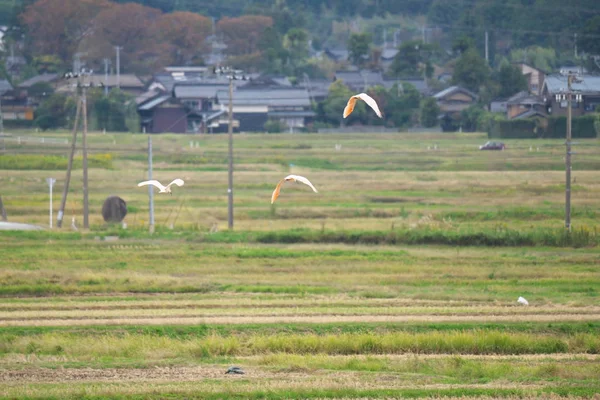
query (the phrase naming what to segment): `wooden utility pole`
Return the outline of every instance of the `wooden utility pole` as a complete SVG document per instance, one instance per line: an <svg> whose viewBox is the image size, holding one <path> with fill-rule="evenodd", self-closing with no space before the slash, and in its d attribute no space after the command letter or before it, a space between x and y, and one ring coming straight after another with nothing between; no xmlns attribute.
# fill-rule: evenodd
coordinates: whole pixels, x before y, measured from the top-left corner
<svg viewBox="0 0 600 400"><path fill-rule="evenodd" d="M570 232L571 228L571 153L572 123L572 91L571 84L573 75L569 74L567 78L568 82L567 103L567 121L566 144L565 166L566 170L565 202L565 226Z"/></svg>
<svg viewBox="0 0 600 400"><path fill-rule="evenodd" d="M572 109L573 95L575 94L575 102L582 102L582 95L573 91L572 84L581 82L574 73L567 73L567 91L562 91L556 94L556 98L557 102L567 100L567 118L566 135L565 174L565 228L571 232L571 183L572 161Z"/></svg>
<svg viewBox="0 0 600 400"><path fill-rule="evenodd" d="M233 229L233 80L233 76L229 78L229 111L228 115L229 119L228 124L228 229L231 230Z"/></svg>
<svg viewBox="0 0 600 400"><path fill-rule="evenodd" d="M0 197L0 216L1 214L2 221L7 221L7 214L3 204L1 196Z"/></svg>
<svg viewBox="0 0 600 400"><path fill-rule="evenodd" d="M77 99L77 103L75 119L73 127L72 138L71 151L70 151L66 175L61 202L58 213L57 218L57 227L61 229L64 214L64 210L66 205L66 201L69 188L74 155L76 146L76 141L79 122L80 115L81 111L81 103L79 99Z"/></svg>
<svg viewBox="0 0 600 400"><path fill-rule="evenodd" d="M155 228L154 209L153 186L148 184L149 202L149 231L151 234L154 233ZM152 140L151 135L148 135L148 180L152 180L153 170L153 157Z"/></svg>
<svg viewBox="0 0 600 400"><path fill-rule="evenodd" d="M87 89L85 85L83 85L82 90L82 100L83 124L82 147L82 159L83 175L83 221L84 229L89 229L89 214L88 191L88 168L87 145Z"/></svg>

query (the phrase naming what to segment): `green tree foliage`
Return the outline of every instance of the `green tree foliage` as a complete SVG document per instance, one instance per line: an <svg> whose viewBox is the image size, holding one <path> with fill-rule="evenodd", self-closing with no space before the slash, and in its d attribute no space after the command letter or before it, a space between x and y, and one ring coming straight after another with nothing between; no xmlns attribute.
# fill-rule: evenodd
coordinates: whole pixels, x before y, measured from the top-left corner
<svg viewBox="0 0 600 400"><path fill-rule="evenodd" d="M519 92L520 91L527 90L528 86L527 78L521 71L520 67L509 64L503 64L497 74L497 79L499 86L499 91L497 96L501 98L506 98Z"/></svg>
<svg viewBox="0 0 600 400"><path fill-rule="evenodd" d="M421 107L421 116L420 114L421 125L424 127L434 127L438 125L438 116L440 112L440 109L435 98L429 97L424 99Z"/></svg>
<svg viewBox="0 0 600 400"><path fill-rule="evenodd" d="M354 94L341 80L337 80L330 85L328 96L324 101L321 110L321 116L324 122L337 125L342 123L343 119L343 111L348 99ZM354 111L347 119L347 124L349 124L360 119L366 111L359 101Z"/></svg>
<svg viewBox="0 0 600 400"><path fill-rule="evenodd" d="M349 57L351 61L354 65L360 65L364 64L366 56L368 56L369 52L369 47L371 43L372 39L370 34L365 32L366 33L355 33L351 34L348 40L348 46Z"/></svg>
<svg viewBox="0 0 600 400"><path fill-rule="evenodd" d="M479 91L480 87L486 84L490 76L490 70L485 61L477 52L475 49L471 48L461 55L461 56L456 63L452 79L453 83L461 86L475 92Z"/></svg>
<svg viewBox="0 0 600 400"><path fill-rule="evenodd" d="M129 130L126 123L127 115L127 104L132 98L118 89L112 89L106 97L98 91L95 94L94 109L94 113L97 125L97 129L101 130L123 132Z"/></svg>
<svg viewBox="0 0 600 400"><path fill-rule="evenodd" d="M600 55L600 15L594 17L587 20L581 29L580 34L578 40L578 45L581 50L592 55Z"/></svg>
<svg viewBox="0 0 600 400"><path fill-rule="evenodd" d="M296 28L292 28L285 34L283 42L283 47L286 49L289 60L293 69L303 63L308 58L308 33L304 29Z"/></svg>
<svg viewBox="0 0 600 400"><path fill-rule="evenodd" d="M75 114L74 113L74 103L73 99L61 93L55 93L44 100L36 110L34 117L34 124L43 130L61 128L67 126L68 116Z"/></svg>
<svg viewBox="0 0 600 400"><path fill-rule="evenodd" d="M558 58L555 50L551 48L546 48L538 46L533 46L525 48L512 50L510 54L510 60L513 62L524 62L543 71L552 71L558 64Z"/></svg>
<svg viewBox="0 0 600 400"><path fill-rule="evenodd" d="M470 132L481 130L484 122L484 116L488 112L478 105L472 105L466 109L461 112L460 120L460 124L463 131Z"/></svg>
<svg viewBox="0 0 600 400"><path fill-rule="evenodd" d="M412 77L420 74L420 63L428 63L428 56L431 51L431 46L425 45L421 41L416 40L412 41L406 41L399 47L398 52L394 58L390 67L390 72L393 76L406 77Z"/></svg>

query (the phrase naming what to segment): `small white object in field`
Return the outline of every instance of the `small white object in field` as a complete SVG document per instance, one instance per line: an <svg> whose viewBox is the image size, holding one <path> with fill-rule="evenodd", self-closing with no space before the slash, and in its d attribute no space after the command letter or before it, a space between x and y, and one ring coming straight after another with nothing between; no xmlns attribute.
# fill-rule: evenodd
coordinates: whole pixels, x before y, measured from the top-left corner
<svg viewBox="0 0 600 400"><path fill-rule="evenodd" d="M342 147L342 145L340 144L335 144L335 149L336 151L340 151Z"/></svg>
<svg viewBox="0 0 600 400"><path fill-rule="evenodd" d="M525 298L521 297L519 297L517 301L519 303L523 305L529 305L529 303Z"/></svg>
<svg viewBox="0 0 600 400"><path fill-rule="evenodd" d="M159 193L168 193L172 194L171 190L171 186L174 184L178 186L182 186L184 185L184 181L183 180L178 178L174 180L166 186L163 186L159 181L155 180L144 181L139 183L138 182L138 187L144 186L147 185L152 185L158 188L159 189Z"/></svg>
<svg viewBox="0 0 600 400"><path fill-rule="evenodd" d="M350 97L344 109L343 113L343 117L345 118L352 113L355 107L356 101L359 99L363 100L366 104L374 110L378 117L382 118L382 115L375 100L371 97L365 93L361 93Z"/></svg>
<svg viewBox="0 0 600 400"><path fill-rule="evenodd" d="M300 182L310 186L315 193L318 193L317 189L313 186L311 182L306 178L298 175L288 175L288 176L281 180L280 180L272 194L271 203L272 205L277 198L278 198L281 188L282 184L286 181Z"/></svg>
<svg viewBox="0 0 600 400"><path fill-rule="evenodd" d="M71 226L72 230L77 231L78 231L78 229L75 223L75 219L76 218L72 217L72 221Z"/></svg>

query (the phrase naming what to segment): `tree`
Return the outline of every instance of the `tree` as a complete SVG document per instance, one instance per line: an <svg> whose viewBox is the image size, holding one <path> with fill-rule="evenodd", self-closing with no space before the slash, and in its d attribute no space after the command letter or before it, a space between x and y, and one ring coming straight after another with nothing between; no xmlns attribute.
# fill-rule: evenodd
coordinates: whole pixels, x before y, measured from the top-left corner
<svg viewBox="0 0 600 400"><path fill-rule="evenodd" d="M72 114L74 110L74 103L73 99L61 93L55 93L44 100L36 110L34 114L34 124L43 130L59 128L65 127L67 124L67 116Z"/></svg>
<svg viewBox="0 0 600 400"><path fill-rule="evenodd" d="M438 116L440 112L440 109L435 98L431 97L427 97L423 102L421 109L421 125L424 127L432 127L437 126L438 122Z"/></svg>
<svg viewBox="0 0 600 400"><path fill-rule="evenodd" d="M202 62L201 55L209 49L205 39L211 34L212 26L212 21L208 18L199 14L188 12L172 12L174 13L164 14L158 18L158 27L164 40L169 44L172 51L171 62L177 65L187 65Z"/></svg>
<svg viewBox="0 0 600 400"><path fill-rule="evenodd" d="M452 80L454 84L462 86L472 91L477 92L479 91L480 87L486 84L490 75L490 71L484 59L479 55L475 49L471 48L464 53L457 61L454 70Z"/></svg>
<svg viewBox="0 0 600 400"><path fill-rule="evenodd" d="M243 17L233 18L225 17L218 22L218 30L224 35L224 41L227 46L227 53L234 56L247 55L259 52L259 43L262 35L266 28L273 26L273 21L271 17L255 15L241 16Z"/></svg>
<svg viewBox="0 0 600 400"><path fill-rule="evenodd" d="M120 61L122 70L135 71L141 73L148 73L168 64L171 52L169 44L165 41L159 28L158 23L162 14L159 10L133 3L117 4L100 12L94 19L92 25L92 32L84 46L88 53L87 59L93 60L100 65L102 58L115 56L115 46L121 46Z"/></svg>
<svg viewBox="0 0 600 400"><path fill-rule="evenodd" d="M461 116L460 120L463 131L469 132L473 132L478 130L481 126L483 117L486 113L484 109L477 105L472 105L461 112Z"/></svg>
<svg viewBox="0 0 600 400"><path fill-rule="evenodd" d="M93 94L96 98L93 104L97 125L97 129L109 131L116 131L120 132L129 131L126 123L127 113L127 104L131 97L127 95L119 89L112 89L106 97L99 91Z"/></svg>
<svg viewBox="0 0 600 400"><path fill-rule="evenodd" d="M395 56L390 67L390 72L395 76L413 76L418 75L418 68L421 57L419 50L422 45L422 41L406 41L399 47L398 52Z"/></svg>
<svg viewBox="0 0 600 400"><path fill-rule="evenodd" d="M103 10L111 8L114 4L107 0L39 0L26 8L21 18L27 30L29 43L33 55L56 55L65 63L71 64L73 55L77 50L82 39L90 33L90 27L92 19Z"/></svg>
<svg viewBox="0 0 600 400"><path fill-rule="evenodd" d="M454 40L452 47L452 51L456 54L461 55L471 48L475 48L475 44L474 40L470 37L463 35Z"/></svg>
<svg viewBox="0 0 600 400"><path fill-rule="evenodd" d="M527 48L513 50L510 54L510 60L513 62L524 62L543 71L551 71L558 63L556 52L553 48L546 48L538 46L532 46Z"/></svg>
<svg viewBox="0 0 600 400"><path fill-rule="evenodd" d="M348 48L350 61L355 65L359 66L364 64L365 58L369 53L369 48L371 41L371 35L368 33L352 33L349 38L348 43Z"/></svg>
<svg viewBox="0 0 600 400"><path fill-rule="evenodd" d="M500 66L497 78L500 90L497 95L501 98L506 98L514 94L527 89L528 85L527 79L518 66L507 64Z"/></svg>
<svg viewBox="0 0 600 400"><path fill-rule="evenodd" d="M433 75L433 67L431 64L430 58L436 53L437 49L435 46L429 44L425 44L420 41L415 40L405 42L400 46L398 52L394 58L390 67L390 73L396 76L413 77L423 75L430 77Z"/></svg>
<svg viewBox="0 0 600 400"><path fill-rule="evenodd" d="M293 68L295 68L308 58L308 33L304 29L296 28L291 28L284 37L283 42L283 46L285 49Z"/></svg>
<svg viewBox="0 0 600 400"><path fill-rule="evenodd" d="M348 100L354 93L340 80L335 80L330 86L328 96L323 102L323 117L327 123L340 124L343 120L343 110ZM351 115L347 118L348 124L359 119L366 111L363 104L359 104L362 102L357 102L356 108Z"/></svg>
<svg viewBox="0 0 600 400"><path fill-rule="evenodd" d="M260 67L263 72L272 73L283 73L285 69L288 59L288 53L286 49L284 49L282 42L282 37L274 27L266 27L260 37L258 45L259 52L263 55Z"/></svg>
<svg viewBox="0 0 600 400"><path fill-rule="evenodd" d="M578 45L581 50L592 55L600 56L600 15L589 19L586 21L582 29L578 38Z"/></svg>

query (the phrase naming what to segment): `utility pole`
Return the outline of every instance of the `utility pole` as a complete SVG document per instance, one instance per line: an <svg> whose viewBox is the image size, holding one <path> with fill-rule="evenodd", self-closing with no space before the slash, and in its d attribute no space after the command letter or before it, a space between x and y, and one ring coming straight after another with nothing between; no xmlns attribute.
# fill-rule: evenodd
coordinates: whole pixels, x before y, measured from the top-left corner
<svg viewBox="0 0 600 400"><path fill-rule="evenodd" d="M488 43L489 39L488 32L486 29L485 34L485 59L487 64L489 65L489 47Z"/></svg>
<svg viewBox="0 0 600 400"><path fill-rule="evenodd" d="M123 48L120 46L115 46L116 52L116 76L117 76L116 81L116 85L119 89L120 87L120 50Z"/></svg>
<svg viewBox="0 0 600 400"><path fill-rule="evenodd" d="M153 189L153 185L148 185L149 201L149 231L151 234L154 233L155 226L154 215L154 206ZM153 169L152 160L153 162L152 147L152 140L151 135L148 135L148 180L152 180Z"/></svg>
<svg viewBox="0 0 600 400"><path fill-rule="evenodd" d="M245 80L247 79L245 75L240 77L236 75L234 70L229 67L214 67L213 72L219 75L228 73L229 85L228 123L228 229L233 230L234 221L233 208L233 80Z"/></svg>
<svg viewBox="0 0 600 400"><path fill-rule="evenodd" d="M234 79L233 75L229 79L229 100L228 119L229 117L228 126L228 229L233 231L233 79Z"/></svg>
<svg viewBox="0 0 600 400"><path fill-rule="evenodd" d="M83 221L84 229L89 229L89 215L88 192L88 168L87 145L87 87L85 83L82 88L82 101L83 123L82 148L83 186Z"/></svg>
<svg viewBox="0 0 600 400"><path fill-rule="evenodd" d="M64 187L60 206L57 217L57 227L61 229L64 214L64 210L66 205L66 201L69 188L70 181L73 161L76 145L77 132L78 128L81 111L81 102L77 99L76 113L73 127L72 138L71 150L69 156L67 169Z"/></svg>
<svg viewBox="0 0 600 400"><path fill-rule="evenodd" d="M4 133L3 118L1 102L1 97L3 93L0 93L0 135L3 135Z"/></svg>
<svg viewBox="0 0 600 400"><path fill-rule="evenodd" d="M7 215L6 210L4 207L1 196L0 197L0 216L2 220L6 222L7 220Z"/></svg>
<svg viewBox="0 0 600 400"><path fill-rule="evenodd" d="M109 61L111 61L107 58L105 58L103 59L104 63L104 70L105 74L104 83L104 95L107 96L108 94L108 69Z"/></svg>
<svg viewBox="0 0 600 400"><path fill-rule="evenodd" d="M556 100L559 102L566 99L567 103L567 118L566 137L565 172L565 226L567 230L571 231L571 190L572 152L572 110L573 94L575 94L575 102L582 102L582 95L573 91L572 84L582 82L576 76L575 74L569 72L567 75L567 86L568 88L566 92L561 92L556 94Z"/></svg>
<svg viewBox="0 0 600 400"><path fill-rule="evenodd" d="M46 178L46 182L48 183L49 187L49 227L52 228L53 224L53 195L53 186L56 181L56 179L52 178Z"/></svg>

